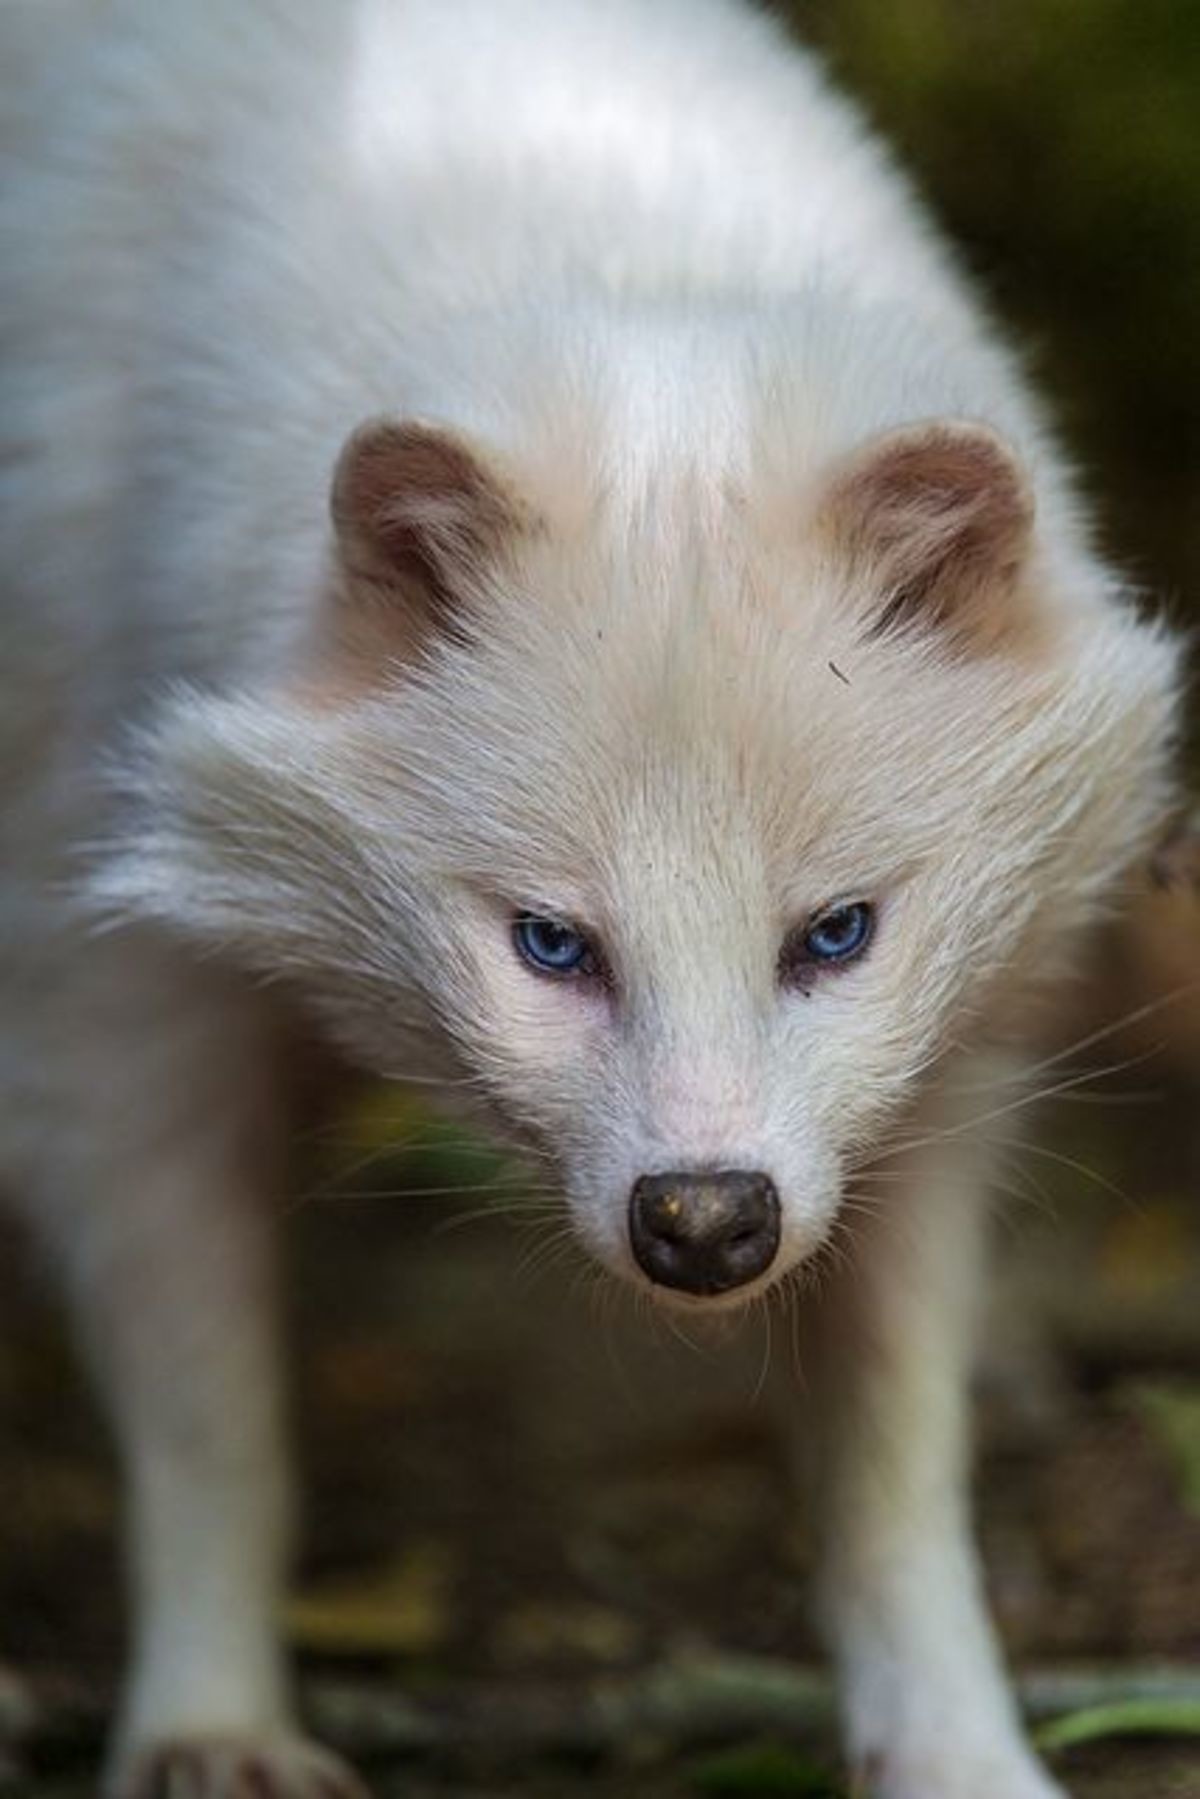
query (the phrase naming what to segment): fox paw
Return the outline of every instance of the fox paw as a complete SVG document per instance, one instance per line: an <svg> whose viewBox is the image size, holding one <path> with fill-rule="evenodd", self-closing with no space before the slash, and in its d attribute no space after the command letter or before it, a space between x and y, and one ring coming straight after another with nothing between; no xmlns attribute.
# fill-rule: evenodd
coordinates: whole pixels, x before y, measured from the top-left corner
<svg viewBox="0 0 1200 1799"><path fill-rule="evenodd" d="M300 1736L199 1733L162 1738L137 1749L121 1762L105 1786L104 1799L369 1799L366 1787L340 1759Z"/></svg>
<svg viewBox="0 0 1200 1799"><path fill-rule="evenodd" d="M857 1799L1069 1799L1066 1794L1033 1757L1020 1749L1009 1756L983 1759L947 1757L944 1751L914 1756L883 1752L866 1757L851 1790Z"/></svg>

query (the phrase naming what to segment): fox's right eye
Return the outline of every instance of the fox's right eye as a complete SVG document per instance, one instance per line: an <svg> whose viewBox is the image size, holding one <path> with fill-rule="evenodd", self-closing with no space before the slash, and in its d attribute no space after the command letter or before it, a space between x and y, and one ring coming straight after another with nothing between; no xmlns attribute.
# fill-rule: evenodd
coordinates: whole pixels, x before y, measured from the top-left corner
<svg viewBox="0 0 1200 1799"><path fill-rule="evenodd" d="M589 976L600 972L600 959L587 937L573 926L555 918L531 913L520 913L514 921L513 940L518 953L529 966L540 973L556 977Z"/></svg>

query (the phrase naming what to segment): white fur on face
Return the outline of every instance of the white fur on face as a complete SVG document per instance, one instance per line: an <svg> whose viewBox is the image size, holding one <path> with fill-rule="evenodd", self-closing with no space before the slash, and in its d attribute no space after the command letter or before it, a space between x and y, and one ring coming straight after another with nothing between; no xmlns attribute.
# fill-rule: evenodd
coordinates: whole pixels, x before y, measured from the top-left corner
<svg viewBox="0 0 1200 1799"><path fill-rule="evenodd" d="M887 1148L887 1132L944 1050L972 1033L977 1010L1003 1021L1152 826L1166 654L1155 635L1113 613L1060 629L1052 645L966 655L933 632L871 637L874 602L816 542L763 547L735 512L698 528L693 497L676 495L651 522L569 547L536 537L473 604L467 643L442 642L391 684L316 713L291 703L193 704L178 714L156 751L159 823L109 891L202 932L310 988L356 1054L385 1069L403 1064L415 1033L479 1081L490 1111L556 1159L579 1234L603 1263L640 1283L626 1229L630 1186L640 1175L684 1168L738 1168L769 1173L782 1199L782 1248L759 1288L811 1253L829 1233L848 1170ZM821 973L805 992L781 986L776 969L785 935L823 905L869 900L878 928L862 959ZM609 982L556 981L529 970L512 946L512 919L525 909L567 919L590 934L612 974Z"/></svg>

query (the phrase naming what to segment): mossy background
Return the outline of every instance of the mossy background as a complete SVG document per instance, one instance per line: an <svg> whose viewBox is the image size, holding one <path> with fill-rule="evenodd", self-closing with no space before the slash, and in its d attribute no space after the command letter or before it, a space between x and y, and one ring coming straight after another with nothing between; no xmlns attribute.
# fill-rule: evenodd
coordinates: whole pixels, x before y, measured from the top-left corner
<svg viewBox="0 0 1200 1799"><path fill-rule="evenodd" d="M1014 327L1099 500L1105 540L1136 581L1162 597L1175 617L1195 623L1200 615L1200 9L1184 0L811 0L781 8L806 38L821 45L835 74L864 98L874 119L902 152L1003 318Z"/></svg>

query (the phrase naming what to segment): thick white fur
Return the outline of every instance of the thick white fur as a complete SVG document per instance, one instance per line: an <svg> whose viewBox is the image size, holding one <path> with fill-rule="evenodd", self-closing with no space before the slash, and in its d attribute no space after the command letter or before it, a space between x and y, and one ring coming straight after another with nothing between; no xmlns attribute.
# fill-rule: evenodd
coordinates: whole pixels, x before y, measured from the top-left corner
<svg viewBox="0 0 1200 1799"><path fill-rule="evenodd" d="M845 1235L853 1270L813 1305L828 1400L816 1424L827 1543L822 1604L842 1671L850 1744L883 1799L1042 1799L1054 1790L1021 1744L978 1596L963 1500L963 1389L982 1225L979 1131L960 1110L991 1046L1021 1040L1030 1001L1146 844L1163 808L1176 657L1093 554L1067 472L1021 381L886 154L771 24L723 0L260 0L53 0L5 9L4 380L3 1014L0 1173L59 1259L124 1448L133 1495L138 1654L113 1772L126 1791L176 1742L200 1747L211 1791L231 1790L254 1752L289 1792L329 1774L292 1731L272 1630L284 1546L264 1215L273 1182L277 1051L258 976L283 980L363 1064L470 1076L487 1116L555 1157L577 1228L600 1259L633 1280L624 1208L639 1173L702 1162L769 1170L784 1201L781 1274L826 1241L866 1163L887 1163L882 1214ZM340 660L331 615L358 602L330 544L327 491L342 440L371 414L431 419L466 437L529 522L457 595L467 631L413 648L398 606L392 661ZM879 634L882 575L827 527L829 485L886 430L964 416L998 433L1021 464L1037 516L1018 582L995 583L993 631L966 644L938 624ZM774 982L783 932L835 897L875 899L880 929L868 956L804 996ZM612 989L538 981L512 955L508 919L522 905L584 919L610 950Z"/></svg>

